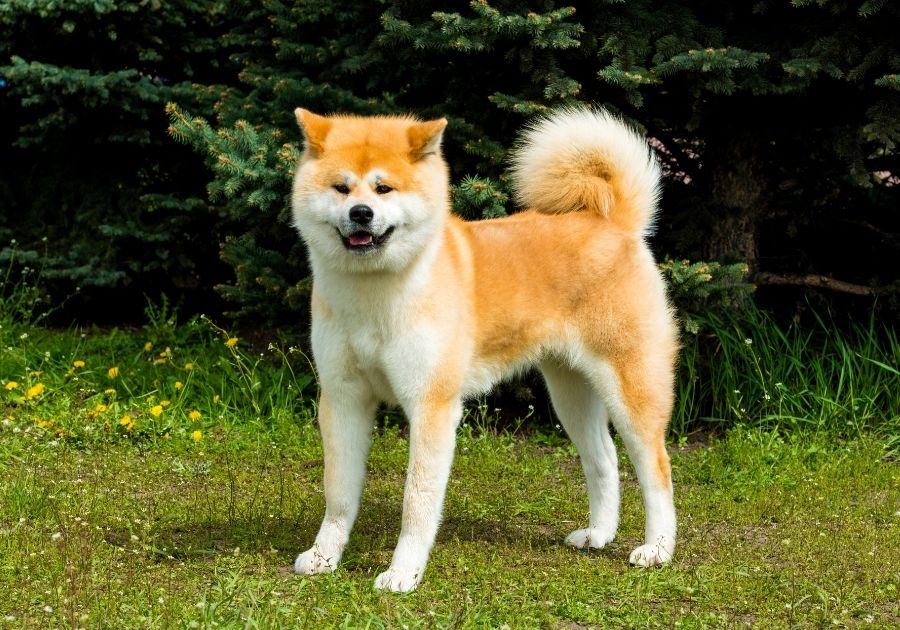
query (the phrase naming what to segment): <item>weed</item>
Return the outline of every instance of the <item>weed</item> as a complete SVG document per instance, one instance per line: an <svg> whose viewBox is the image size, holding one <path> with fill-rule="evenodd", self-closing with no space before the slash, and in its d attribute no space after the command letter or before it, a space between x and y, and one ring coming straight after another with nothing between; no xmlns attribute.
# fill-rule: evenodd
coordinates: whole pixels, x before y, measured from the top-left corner
<svg viewBox="0 0 900 630"><path fill-rule="evenodd" d="M116 329L53 332L19 322L0 328L0 398L4 404L4 423L17 430L43 435L48 439L82 442L123 439L132 442L153 442L177 439L198 443L234 424L251 425L266 432L310 418L313 379L306 356L293 349L284 350L273 341L264 352L254 355L240 346L234 337L201 317L179 327L164 301L150 324L135 336Z"/></svg>
<svg viewBox="0 0 900 630"><path fill-rule="evenodd" d="M739 316L709 314L703 319L699 335L686 338L680 370L676 411L673 426L675 434L683 434L704 424L730 426L737 422L763 427L829 432L836 435L856 436L867 430L875 431L882 437L887 448L896 454L897 436L900 432L900 371L900 343L895 332L872 319L864 325L853 325L845 332L822 317L817 317L815 326L807 329L794 324L785 328L754 307L749 307Z"/></svg>

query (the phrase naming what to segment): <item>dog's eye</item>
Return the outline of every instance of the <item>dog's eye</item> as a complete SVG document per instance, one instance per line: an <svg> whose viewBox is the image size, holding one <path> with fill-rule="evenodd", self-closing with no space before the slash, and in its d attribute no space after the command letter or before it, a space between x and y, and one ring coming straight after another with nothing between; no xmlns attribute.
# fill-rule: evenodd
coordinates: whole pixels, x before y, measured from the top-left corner
<svg viewBox="0 0 900 630"><path fill-rule="evenodd" d="M337 184L332 187L339 193L344 195L349 194L350 190L349 187L344 184Z"/></svg>
<svg viewBox="0 0 900 630"><path fill-rule="evenodd" d="M379 184L381 185L376 186L375 191L380 195L386 194L392 191L394 189L389 186L383 184Z"/></svg>

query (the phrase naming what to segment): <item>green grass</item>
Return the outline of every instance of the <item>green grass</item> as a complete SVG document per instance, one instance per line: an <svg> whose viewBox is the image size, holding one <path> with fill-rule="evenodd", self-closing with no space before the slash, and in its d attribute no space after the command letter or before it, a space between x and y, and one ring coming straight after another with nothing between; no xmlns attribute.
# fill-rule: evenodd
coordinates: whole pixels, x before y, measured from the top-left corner
<svg viewBox="0 0 900 630"><path fill-rule="evenodd" d="M303 352L276 339L248 341L232 335L206 318L198 317L179 326L170 312L150 308L150 323L140 329L124 330L77 329L61 332L0 320L0 401L5 402L4 422L40 428L53 437L72 442L89 443L114 438L153 444L166 440L192 439L212 428L236 425L253 426L265 431L284 418L309 417L316 386L310 362Z"/></svg>
<svg viewBox="0 0 900 630"><path fill-rule="evenodd" d="M886 627L900 623L896 605L900 583L900 471L871 440L836 442L823 436L798 438L739 426L715 442L672 449L681 542L673 565L661 569L639 570L627 566L628 551L640 541L643 517L638 489L625 459L622 525L617 539L604 551L585 553L562 546L564 536L587 519L581 470L570 446L558 435L543 435L539 440L462 428L441 531L422 587L408 596L373 591L374 576L388 565L399 527L406 443L398 427L383 427L377 435L361 517L339 571L310 579L290 574L293 556L312 541L323 511L321 450L313 425L305 421L265 435L243 430L213 430L199 443L173 441L141 449L126 441L80 446L29 432L2 431L0 462L0 627L204 627L482 627L681 626L688 627L867 625Z"/></svg>
<svg viewBox="0 0 900 630"><path fill-rule="evenodd" d="M563 546L563 537L588 519L583 477L575 453L550 418L530 417L525 432L510 433L481 405L468 415L460 436L441 532L422 587L408 596L385 594L371 589L376 574L388 566L399 528L406 457L405 425L391 412L379 425L361 517L340 569L335 574L304 579L290 574L290 563L313 539L323 512L321 446L314 422L315 383L307 357L280 339L247 339L199 318L180 326L165 306L148 309L148 325L133 329L52 331L23 323L24 313L0 304L0 628L41 627L551 627L737 627L897 626L900 579L900 414L897 336L871 322L841 335L823 321L815 329L781 328L755 310L741 320L708 317L698 337L686 337L672 449L680 539L674 563L659 570L635 570L627 565L628 552L640 542L644 517L633 473L623 453L623 511L619 536L606 550L584 553Z"/></svg>
<svg viewBox="0 0 900 630"><path fill-rule="evenodd" d="M761 427L826 432L852 437L864 431L875 431L881 436L887 449L897 455L900 450L900 340L894 330L873 320L844 329L818 316L813 326L781 325L763 312L750 305L740 313L696 317L702 329L699 334L686 336L680 368L677 403L673 424L674 431L680 434L700 425L730 425L739 422Z"/></svg>

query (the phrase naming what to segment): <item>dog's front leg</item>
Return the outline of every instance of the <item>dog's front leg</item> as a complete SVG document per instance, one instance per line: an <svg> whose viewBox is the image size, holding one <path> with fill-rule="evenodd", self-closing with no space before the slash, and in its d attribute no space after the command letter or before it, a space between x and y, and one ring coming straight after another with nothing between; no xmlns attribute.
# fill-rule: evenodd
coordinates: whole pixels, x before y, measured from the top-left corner
<svg viewBox="0 0 900 630"><path fill-rule="evenodd" d="M455 449L455 432L461 416L462 404L458 399L443 402L418 405L416 409L407 412L410 419L410 454L404 500L401 532L390 567L376 578L375 587L396 592L406 592L414 589L421 581L438 528L446 489Z"/></svg>
<svg viewBox="0 0 900 630"><path fill-rule="evenodd" d="M324 452L324 483L326 506L325 515L313 546L299 555L294 564L294 571L299 574L308 575L333 571L340 560L358 512L364 481L376 405L374 399L360 388L346 386L339 389L341 396L331 397L324 386L319 402L318 417Z"/></svg>

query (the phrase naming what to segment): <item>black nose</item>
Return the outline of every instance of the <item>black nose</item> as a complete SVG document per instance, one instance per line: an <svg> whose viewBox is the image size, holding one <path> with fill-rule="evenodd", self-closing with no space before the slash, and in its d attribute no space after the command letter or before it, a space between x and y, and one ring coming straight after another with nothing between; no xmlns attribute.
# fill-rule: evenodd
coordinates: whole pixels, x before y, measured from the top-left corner
<svg viewBox="0 0 900 630"><path fill-rule="evenodd" d="M349 211L349 216L352 221L358 224L363 225L370 223L374 215L373 210L368 206L360 204L352 207Z"/></svg>

